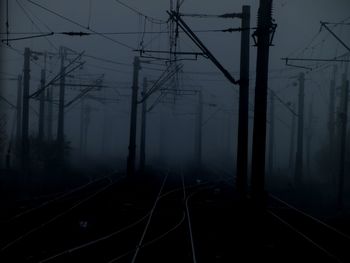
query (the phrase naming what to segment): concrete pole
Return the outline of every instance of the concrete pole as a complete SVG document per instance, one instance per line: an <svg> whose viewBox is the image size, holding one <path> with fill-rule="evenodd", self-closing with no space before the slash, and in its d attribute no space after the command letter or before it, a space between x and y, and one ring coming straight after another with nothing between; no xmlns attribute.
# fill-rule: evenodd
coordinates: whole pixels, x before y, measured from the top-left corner
<svg viewBox="0 0 350 263"><path fill-rule="evenodd" d="M337 66L335 65L334 64L333 69L332 79L331 81L329 99L329 110L328 125L329 139L330 151L330 155L332 156L334 140L335 126L335 100L336 88L336 84Z"/></svg>
<svg viewBox="0 0 350 263"><path fill-rule="evenodd" d="M84 125L85 119L85 101L83 97L81 101L80 118L80 131L79 142L80 156L83 161L84 155L84 145L83 147L84 139L84 135L85 123Z"/></svg>
<svg viewBox="0 0 350 263"><path fill-rule="evenodd" d="M47 112L47 122L46 120L47 128L47 139L50 143L53 139L53 129L52 125L53 121L53 106L52 99L53 101L53 96L52 92L53 92L51 87L48 87L46 92L46 96L47 106L48 107Z"/></svg>
<svg viewBox="0 0 350 263"><path fill-rule="evenodd" d="M66 51L64 47L60 47L61 63L61 72L60 80L59 101L59 110L58 115L57 136L58 156L58 160L62 165L64 161L64 144L65 146L64 137L64 113L65 105L64 107L65 101L65 68L64 63L65 61Z"/></svg>
<svg viewBox="0 0 350 263"><path fill-rule="evenodd" d="M87 156L88 154L88 130L90 125L91 115L92 107L91 109L90 105L86 105L84 112L84 126L83 143L83 152L84 156Z"/></svg>
<svg viewBox="0 0 350 263"><path fill-rule="evenodd" d="M248 122L249 102L249 78L250 56L250 6L242 6L242 18L241 27L242 27L241 40L240 72L239 104L238 138L237 152L236 175L236 181L238 192L243 196L245 195L247 190L248 156L248 128L249 120Z"/></svg>
<svg viewBox="0 0 350 263"><path fill-rule="evenodd" d="M39 102L39 116L38 139L40 143L42 143L44 139L44 127L45 109L45 93L44 91L40 93ZM46 71L44 68L41 72L41 87L39 88L43 89L45 87L46 81Z"/></svg>
<svg viewBox="0 0 350 263"><path fill-rule="evenodd" d="M345 66L345 71L342 76L342 98L341 109L339 113L340 125L340 151L339 160L338 183L338 199L337 201L338 209L341 210L344 208L344 184L345 166L346 154L347 132L348 105L349 89L349 81L347 76L348 72L348 62Z"/></svg>
<svg viewBox="0 0 350 263"><path fill-rule="evenodd" d="M134 65L133 76L132 94L131 101L131 107L130 124L129 141L129 145L128 149L129 151L127 161L127 175L134 175L135 170L136 152L136 140L137 118L137 111L138 89L139 72L140 68L140 61L138 57L135 57L134 60L133 67Z"/></svg>
<svg viewBox="0 0 350 263"><path fill-rule="evenodd" d="M167 160L166 157L166 143L165 145L166 139L166 134L167 130L166 127L166 120L165 109L164 106L160 112L159 127L159 163L160 165L164 165L165 161ZM161 104L160 106L162 106Z"/></svg>
<svg viewBox="0 0 350 263"><path fill-rule="evenodd" d="M257 204L263 204L265 199L265 169L266 137L266 125L267 103L268 77L270 40L272 21L272 0L260 0L260 4L258 14L258 26L254 35L257 37L256 43L257 47L256 85L255 90L254 124L253 133L252 165L252 178L251 182L252 188L252 196Z"/></svg>
<svg viewBox="0 0 350 263"><path fill-rule="evenodd" d="M22 99L23 101L22 94L22 75L18 75L17 90L16 116L16 150L17 154L20 153L21 145L21 135L22 129L21 131L22 121Z"/></svg>
<svg viewBox="0 0 350 263"><path fill-rule="evenodd" d="M336 144L335 135L336 119L335 121L336 103L336 78L338 69L337 65L333 65L332 79L330 84L329 103L328 129L329 137L329 159L331 164L329 174L330 174L329 178L329 182L334 185L335 185L336 179L335 173L332 171L335 164L336 157L335 146Z"/></svg>
<svg viewBox="0 0 350 263"><path fill-rule="evenodd" d="M274 143L275 137L274 139L275 127L275 96L271 91L270 96L270 109L269 136L269 150L268 169L269 175L271 176L273 175L274 163Z"/></svg>
<svg viewBox="0 0 350 263"><path fill-rule="evenodd" d="M146 160L146 134L147 110L147 100L144 100L142 104L142 111L141 130L140 150L140 171L144 171ZM142 97L146 95L148 84L146 76L143 80L143 86Z"/></svg>
<svg viewBox="0 0 350 263"><path fill-rule="evenodd" d="M23 94L22 117L22 135L21 158L21 168L23 172L28 172L29 166L29 110L29 106L30 78L30 60L31 52L29 48L25 48L24 55L24 59L23 82Z"/></svg>
<svg viewBox="0 0 350 263"><path fill-rule="evenodd" d="M202 136L203 110L203 96L201 91L199 91L198 94L198 101L196 119L195 146L195 163L196 167L195 168L199 170L201 169L202 161Z"/></svg>
<svg viewBox="0 0 350 263"><path fill-rule="evenodd" d="M106 151L106 147L107 127L107 108L106 104L104 104L103 113L103 124L102 135L101 150L101 154L102 156L105 155ZM106 94L106 89L104 89L103 92L103 98L105 101L107 97Z"/></svg>

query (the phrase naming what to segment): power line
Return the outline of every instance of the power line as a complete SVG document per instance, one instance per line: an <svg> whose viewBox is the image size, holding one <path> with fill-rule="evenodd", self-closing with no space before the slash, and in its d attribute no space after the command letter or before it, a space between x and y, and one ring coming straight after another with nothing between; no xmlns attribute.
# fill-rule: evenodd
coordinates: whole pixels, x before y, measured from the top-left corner
<svg viewBox="0 0 350 263"><path fill-rule="evenodd" d="M104 58L91 55L87 54L84 54L83 57L91 58L99 61L111 64L119 65L120 66L131 67L131 64L120 62L119 62L112 60ZM157 71L164 71L161 69L153 68L145 66L141 67L144 69L145 69ZM117 70L111 69L107 69L110 70L116 71Z"/></svg>
<svg viewBox="0 0 350 263"><path fill-rule="evenodd" d="M135 8L130 6L119 0L115 0L116 2L130 10L135 13L139 15L144 17L144 18L148 20L152 23L159 24L163 24L167 23L167 22L160 19L157 19L150 16L146 15Z"/></svg>
<svg viewBox="0 0 350 263"><path fill-rule="evenodd" d="M294 115L298 117L298 114L291 108L289 104L285 102L271 89L269 89L273 96L275 96L281 104L282 105L287 109Z"/></svg>
<svg viewBox="0 0 350 263"><path fill-rule="evenodd" d="M314 50L313 49L324 43L329 36L328 34L325 38L324 36L323 41L322 39L321 43L318 43L313 46L311 46L322 31L322 26L319 31L312 37L311 41L307 44L305 48L301 49L302 48L299 48L290 53L288 57L289 57L293 54L294 54L299 50L301 51L296 55L298 56L302 55L306 50L310 49ZM332 29L333 29L339 25L343 25L346 21L350 19L350 16L346 18L337 23L330 23L326 22L326 24L334 25L332 27Z"/></svg>
<svg viewBox="0 0 350 263"><path fill-rule="evenodd" d="M131 31L109 32L93 32L89 33L85 32L73 32L75 31L67 32L57 32L49 30L49 32L10 32L9 35L25 35L27 34L32 35L42 33L51 33L58 34L83 36L86 35L86 36L93 35L131 35L150 34L168 34L171 32L169 31ZM193 32L198 33L218 33L227 32L235 30L238 31L243 30L240 28L233 29L229 28L230 29L205 29L193 30ZM6 32L0 32L0 35L8 34ZM183 32L178 32L181 33L185 33Z"/></svg>
<svg viewBox="0 0 350 263"><path fill-rule="evenodd" d="M50 9L31 0L26 0L30 3L52 14L75 25L88 30L89 31L94 33L106 39L115 43L131 50L133 50L133 47L129 46L129 45L114 39L109 37L104 34L98 32L92 29L88 28L87 28L81 24L75 21L56 12Z"/></svg>
<svg viewBox="0 0 350 263"><path fill-rule="evenodd" d="M100 69L110 71L116 72L129 75L132 73L131 71L129 72L116 70L116 69L106 67L93 64L89 63L90 64L86 64L85 67L91 67Z"/></svg>
<svg viewBox="0 0 350 263"><path fill-rule="evenodd" d="M132 65L125 63L119 62L112 60L99 57L91 55L86 54L82 55L85 57L94 59L100 61L107 63L119 65L123 66L127 66L129 67Z"/></svg>
<svg viewBox="0 0 350 263"><path fill-rule="evenodd" d="M27 10L28 8L28 13L32 15L32 16L38 20L38 22L39 22L50 32L54 31L44 22L43 21L43 20L38 17L33 11L32 13L28 7ZM24 6L24 3L23 4Z"/></svg>
<svg viewBox="0 0 350 263"><path fill-rule="evenodd" d="M321 21L320 24L321 22L321 27L323 27L335 38L350 52L350 47L336 34L327 26L327 24Z"/></svg>
<svg viewBox="0 0 350 263"><path fill-rule="evenodd" d="M3 39L0 41L4 42L6 41L8 45L9 40L10 41L15 41L26 40L36 38L46 37L45 38L48 36L52 36L53 34L54 33L49 33L47 34L35 35L31 36L16 38L11 38Z"/></svg>
<svg viewBox="0 0 350 263"><path fill-rule="evenodd" d="M17 0L16 1L17 4L25 15L31 22L34 26L40 33L41 34L45 34L47 33L43 33L40 28L34 21L29 14L22 4ZM46 40L49 44L50 45L57 51L58 49L46 36L45 38ZM51 30L46 26L49 31Z"/></svg>

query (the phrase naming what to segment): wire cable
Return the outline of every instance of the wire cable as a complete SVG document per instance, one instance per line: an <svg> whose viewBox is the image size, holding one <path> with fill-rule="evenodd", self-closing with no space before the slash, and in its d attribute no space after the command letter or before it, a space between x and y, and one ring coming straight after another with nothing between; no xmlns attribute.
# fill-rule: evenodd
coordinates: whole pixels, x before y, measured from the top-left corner
<svg viewBox="0 0 350 263"><path fill-rule="evenodd" d="M167 30L151 31L134 31L106 32L89 32L91 33L83 32L73 32L75 31L67 32L61 32L49 30L48 32L29 32L31 31L25 32L10 32L9 35L33 35L43 33L53 33L56 35L63 34L61 35L77 36L81 36L104 35L135 35L146 34L144 35L151 34L168 34L171 32ZM218 33L227 32L227 29L199 29L197 30L193 30L193 32L198 33ZM4 32L0 32L0 35L5 35L8 33ZM179 33L185 33L180 31Z"/></svg>
<svg viewBox="0 0 350 263"><path fill-rule="evenodd" d="M13 38L2 39L1 41L3 42L7 42L7 46L9 42L10 41L15 41L26 40L30 39L37 38L45 37L54 35L54 33L48 33L46 34L37 35L29 36L25 37Z"/></svg>
<svg viewBox="0 0 350 263"><path fill-rule="evenodd" d="M168 22L166 21L165 21L151 17L151 16L146 15L139 11L135 8L130 6L119 0L114 0L118 3L126 8L139 15L144 17L144 18L148 20L152 23L159 24L164 24Z"/></svg>
<svg viewBox="0 0 350 263"><path fill-rule="evenodd" d="M31 17L30 15L24 7L19 1L20 0L16 0L16 2L17 4L25 15L31 22L34 26L39 32L41 34L45 34L47 33L43 33L40 28L34 21ZM57 51L58 51L58 49L46 36L45 38L46 40L49 44L51 46ZM48 31L51 31L48 27L46 28L50 30ZM48 32L47 34L49 34Z"/></svg>
<svg viewBox="0 0 350 263"><path fill-rule="evenodd" d="M129 45L109 37L102 33L100 33L90 28L87 28L81 24L75 21L56 12L50 9L31 0L26 0L30 3L52 14L60 18L73 24L77 26L88 30L106 39L115 43L128 49L133 50L134 48Z"/></svg>

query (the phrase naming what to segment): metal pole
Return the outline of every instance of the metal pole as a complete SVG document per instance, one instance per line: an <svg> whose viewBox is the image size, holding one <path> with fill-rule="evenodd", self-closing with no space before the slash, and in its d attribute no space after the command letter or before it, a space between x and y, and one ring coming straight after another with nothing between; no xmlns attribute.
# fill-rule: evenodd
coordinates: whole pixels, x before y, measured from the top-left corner
<svg viewBox="0 0 350 263"><path fill-rule="evenodd" d="M200 170L201 169L202 159L202 126L203 106L203 96L201 91L199 91L198 94L198 103L197 107L196 124L195 143L195 155L196 169Z"/></svg>
<svg viewBox="0 0 350 263"><path fill-rule="evenodd" d="M130 130L129 135L130 133L129 142L129 146L128 148L129 152L127 160L127 175L133 175L135 170L136 148L136 139L137 117L137 109L138 87L138 82L140 66L140 61L138 57L136 57L135 56L133 66L134 64L133 77L132 93L131 104L130 127Z"/></svg>
<svg viewBox="0 0 350 263"><path fill-rule="evenodd" d="M298 126L297 143L297 147L295 163L295 184L299 186L302 182L303 176L303 157L304 125L304 92L305 74L300 72L299 77L299 89L298 110Z"/></svg>
<svg viewBox="0 0 350 263"><path fill-rule="evenodd" d="M140 171L144 171L146 158L146 131L147 111L147 100L144 100L142 104L142 114L141 129L141 133L140 152ZM147 92L148 82L147 84L147 80L146 76L143 80L143 87L142 96L146 96L145 95Z"/></svg>
<svg viewBox="0 0 350 263"><path fill-rule="evenodd" d="M53 92L51 87L48 87L47 89L46 98L48 107L47 118L47 139L50 143L52 141L53 137L52 125L53 113L53 105L52 101L53 97L52 91Z"/></svg>
<svg viewBox="0 0 350 263"><path fill-rule="evenodd" d="M332 81L331 79L329 98L329 110L328 123L329 143L329 159L332 163L331 168L334 164L335 156L335 151L334 153L335 147L334 148L335 141L334 137L335 133L335 121L336 101L335 103L336 95L336 81L337 69L337 65L334 65L333 68ZM335 178L334 173L331 172L330 175L331 177L329 178L331 183L335 183Z"/></svg>
<svg viewBox="0 0 350 263"><path fill-rule="evenodd" d="M237 157L236 174L237 172L236 182L238 191L241 195L245 195L247 190L248 156L248 127L249 97L249 83L250 39L250 6L242 6L242 18L241 27L247 30L242 30L241 37L241 45L240 68L240 78L239 101L239 111L238 134Z"/></svg>
<svg viewBox="0 0 350 263"><path fill-rule="evenodd" d="M165 108L163 108L160 113L159 126L159 164L163 166L166 160L166 144L165 146L166 134L167 130L166 129L166 123Z"/></svg>
<svg viewBox="0 0 350 263"><path fill-rule="evenodd" d="M84 127L83 144L83 152L84 156L87 156L88 152L88 131L90 123L91 117L91 113L92 109L89 104L87 104L84 111Z"/></svg>
<svg viewBox="0 0 350 263"><path fill-rule="evenodd" d="M336 85L336 81L337 67L335 64L333 67L333 74L331 82L330 92L329 99L329 119L328 123L329 139L330 148L332 149L332 148L334 141L334 137L335 117L335 101Z"/></svg>
<svg viewBox="0 0 350 263"><path fill-rule="evenodd" d="M21 130L22 112L22 75L18 75L17 95L17 101L16 108L17 106L16 113L17 113L16 118L16 150L18 154L20 152L21 144L20 145L21 139Z"/></svg>
<svg viewBox="0 0 350 263"><path fill-rule="evenodd" d="M260 0L260 5L258 13L258 27L255 33L257 39L256 43L257 47L257 56L255 98L254 119L253 138L252 161L252 178L251 182L252 188L252 198L259 203L264 202L265 196L265 162L266 140L266 124L267 102L268 78L269 58L270 38L272 23L272 0Z"/></svg>
<svg viewBox="0 0 350 263"><path fill-rule="evenodd" d="M23 95L22 118L22 136L21 161L21 165L22 171L26 171L29 167L29 137L28 139L29 131L29 102L30 80L30 58L31 52L29 48L25 48L24 55L24 61L23 84Z"/></svg>
<svg viewBox="0 0 350 263"><path fill-rule="evenodd" d="M101 153L103 156L106 152L106 144L107 122L107 108L105 104L104 103L103 116L103 121L102 138L101 149ZM106 89L104 89L103 92L103 98L105 101L107 97L106 94Z"/></svg>
<svg viewBox="0 0 350 263"><path fill-rule="evenodd" d="M342 77L342 101L341 110L339 114L341 128L340 126L340 154L339 163L338 186L338 210L342 210L344 206L344 202L343 198L344 194L344 183L345 167L346 151L347 129L348 104L349 82L347 78L348 66L348 62L345 66L345 71Z"/></svg>
<svg viewBox="0 0 350 263"><path fill-rule="evenodd" d="M82 161L84 157L83 145L84 139L83 141L84 135L84 130L85 124L84 126L85 119L84 114L85 116L85 101L83 97L81 101L80 118L80 134L79 142L80 156Z"/></svg>
<svg viewBox="0 0 350 263"><path fill-rule="evenodd" d="M39 142L43 142L44 136L44 127L45 109L45 92L41 92L40 94L39 101L40 101L39 108L39 127L38 138ZM41 88L42 90L45 86L46 78L46 71L44 68L41 72Z"/></svg>
<svg viewBox="0 0 350 263"><path fill-rule="evenodd" d="M273 175L274 161L274 141L275 121L274 117L275 105L275 98L273 93L270 93L270 109L269 136L269 160L268 167L269 175L271 176Z"/></svg>
<svg viewBox="0 0 350 263"><path fill-rule="evenodd" d="M66 51L64 47L60 47L61 59L61 72L60 81L59 102L58 122L57 131L57 138L58 154L58 158L59 162L63 163L64 159L64 143L65 145L64 138L64 114L65 94L65 69L64 65L65 59L65 53Z"/></svg>

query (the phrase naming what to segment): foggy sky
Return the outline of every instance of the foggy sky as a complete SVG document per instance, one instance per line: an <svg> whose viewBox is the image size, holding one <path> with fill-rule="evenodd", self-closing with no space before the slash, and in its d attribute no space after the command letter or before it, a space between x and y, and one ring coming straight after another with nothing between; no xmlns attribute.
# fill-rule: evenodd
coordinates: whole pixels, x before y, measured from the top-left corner
<svg viewBox="0 0 350 263"><path fill-rule="evenodd" d="M328 58L343 54L347 51L324 30L317 36L308 49L304 49L318 32L320 28L320 21L338 22L349 17L350 1L346 0L283 0L274 2L274 17L278 27L270 54L270 88L274 89L285 102L294 102L297 92L290 77L295 76L300 70L290 68L286 71L278 71L286 68L280 58L290 56ZM59 35L48 37L56 47L63 45L79 51L85 50L88 54L131 65L129 66L120 66L87 59L88 64L115 70L109 70L88 66L89 73L96 74L105 73L105 80L125 89L120 91L126 98L117 105L109 105L107 111L109 118L106 123L114 128L108 132L111 139L108 148L118 147L121 155L127 148L129 112L129 99L132 67L133 56L137 55L131 48L137 48L142 34L138 35L114 35L110 37L131 47L130 49L96 35L85 37L71 37ZM195 62L184 62L184 72L200 71L208 74L192 74L184 79L185 85L200 85L205 92L204 100L218 105L235 114L227 118L226 114L219 114L207 126L203 137L212 140L213 134L220 139L225 135L217 128L226 125L224 120L232 124L232 133L236 132L237 124L237 87L233 87L209 61L201 57ZM98 32L114 32L143 31L144 19L112 0L92 1L90 28ZM228 70L238 78L240 37L239 33L199 33L197 34ZM220 14L230 12L239 12L243 4L252 6L252 27L255 27L258 1L208 0L185 0L181 9L183 13ZM19 1L43 32L82 31L86 30L61 19L23 0ZM315 116L325 116L326 112L325 102L330 73L330 68L316 73L310 73L310 80L306 94L306 103L313 101L315 108ZM89 15L89 1L50 0L37 2L83 25L88 27ZM169 8L169 1L159 0L129 0L124 2L148 16L163 20L168 20L166 12ZM10 1L9 16L10 32L38 32L38 30L27 17L15 1ZM194 30L223 29L240 26L240 21L232 20L184 18ZM5 56L2 61L4 73L17 76L22 70L22 57L12 50L5 47ZM289 132L291 114L282 106L277 104L277 116L288 125L277 123L278 145L286 144L284 133ZM28 46L34 50L56 51L44 38L12 42L14 48L21 51ZM92 113L92 127L90 132L96 140L100 140L102 120L103 111L97 103L97 111ZM80 113L77 111L66 118L66 134L77 143L79 135L76 121ZM156 110L150 118L150 147L156 148L159 129L151 124L160 122ZM189 109L178 108L189 115L180 121L184 128L192 125L195 99L186 98ZM168 34L163 34L147 48L168 50ZM186 137L190 143L193 130L188 130L177 137L171 142L181 148L179 144L183 143L183 148L187 148ZM185 35L181 33L180 41L181 51L199 51ZM251 94L253 97L256 47L251 47ZM345 42L350 43L349 27L338 27L334 30ZM6 95L11 101L15 101L15 83L6 82ZM33 66L32 73L32 89L37 87L40 68ZM321 131L318 140L322 140L322 131L325 127L325 118L319 117L314 128ZM147 31L167 31L166 27L146 22ZM142 70L140 80L144 75L154 80L161 73L157 71ZM204 120L211 115L215 109L206 108ZM93 143L91 151L97 152L101 151L98 143ZM279 147L279 152L286 155L288 147ZM145 34L144 42L148 42L153 36ZM33 132L36 128L35 117L31 125ZM0 32L6 32L3 19ZM169 124L167 129L172 130L177 128ZM214 143L205 146L208 152ZM53 73L58 68L52 65ZM163 69L159 65L153 67ZM235 151L233 144L231 152ZM220 148L224 147L221 141Z"/></svg>

